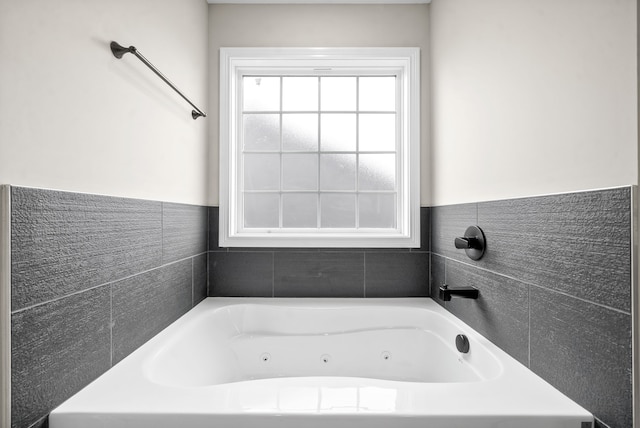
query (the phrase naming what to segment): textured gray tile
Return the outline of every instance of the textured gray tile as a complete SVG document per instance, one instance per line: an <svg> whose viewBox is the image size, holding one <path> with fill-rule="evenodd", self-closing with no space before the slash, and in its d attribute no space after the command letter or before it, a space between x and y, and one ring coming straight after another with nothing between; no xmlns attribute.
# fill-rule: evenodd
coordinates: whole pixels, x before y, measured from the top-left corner
<svg viewBox="0 0 640 428"><path fill-rule="evenodd" d="M274 297L364 297L364 252L325 252L311 253L275 252L274 257Z"/></svg>
<svg viewBox="0 0 640 428"><path fill-rule="evenodd" d="M421 234L420 248L416 249L412 249L412 251L431 251L431 207L421 207L420 212L420 236Z"/></svg>
<svg viewBox="0 0 640 428"><path fill-rule="evenodd" d="M365 252L365 297L425 297L429 295L429 253L409 252L405 253Z"/></svg>
<svg viewBox="0 0 640 428"><path fill-rule="evenodd" d="M122 280L112 284L113 302L113 364L117 363L189 310L192 306L192 261L187 259Z"/></svg>
<svg viewBox="0 0 640 428"><path fill-rule="evenodd" d="M531 285L531 369L568 396L591 412L598 418L612 428L630 428L632 424L632 396L631 392L632 368L631 333L632 316Z"/></svg>
<svg viewBox="0 0 640 428"><path fill-rule="evenodd" d="M441 256L431 253L430 264L430 294L431 298L439 304L444 306L445 302L439 299L438 292L440 286L446 284L445 279L445 258Z"/></svg>
<svg viewBox="0 0 640 428"><path fill-rule="evenodd" d="M12 340L11 347L12 369L12 428L27 427L37 422L52 410L104 372L110 368L110 294L109 285L93 289L18 312L12 315Z"/></svg>
<svg viewBox="0 0 640 428"><path fill-rule="evenodd" d="M193 304L194 306L207 297L207 282L208 278L207 267L208 263L207 254L202 254L192 258L193 264Z"/></svg>
<svg viewBox="0 0 640 428"><path fill-rule="evenodd" d="M630 311L630 236L630 188L616 189L482 203L478 205L479 225L484 230L487 241L487 251L484 258L477 263L487 269L525 281L626 311Z"/></svg>
<svg viewBox="0 0 640 428"><path fill-rule="evenodd" d="M138 200L27 188L12 187L12 309L16 310L86 289L158 266L161 262L162 224L160 203Z"/></svg>
<svg viewBox="0 0 640 428"><path fill-rule="evenodd" d="M219 247L219 207L208 207L208 220L209 224L208 231L208 251L226 251L226 249Z"/></svg>
<svg viewBox="0 0 640 428"><path fill-rule="evenodd" d="M163 223L163 264L199 254L201 254L207 251L208 220L208 207L169 203L162 203Z"/></svg>
<svg viewBox="0 0 640 428"><path fill-rule="evenodd" d="M461 204L459 205L440 206L431 208L431 251L436 254L452 258L466 262L473 262L466 255L464 250L455 249L453 240L457 237L463 236L467 227L477 224L477 204Z"/></svg>
<svg viewBox="0 0 640 428"><path fill-rule="evenodd" d="M242 297L273 297L273 252L209 252L209 296Z"/></svg>
<svg viewBox="0 0 640 428"><path fill-rule="evenodd" d="M479 299L471 299L452 297L451 301L445 302L445 307L455 315L526 366L529 366L529 306L528 285L515 280L498 275L449 259L446 263L446 283L450 288L472 286L479 289Z"/></svg>

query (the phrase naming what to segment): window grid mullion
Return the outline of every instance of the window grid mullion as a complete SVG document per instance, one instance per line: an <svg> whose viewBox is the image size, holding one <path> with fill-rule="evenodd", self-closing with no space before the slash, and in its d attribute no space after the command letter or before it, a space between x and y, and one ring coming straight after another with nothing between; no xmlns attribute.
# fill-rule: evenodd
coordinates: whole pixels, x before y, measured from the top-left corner
<svg viewBox="0 0 640 428"><path fill-rule="evenodd" d="M355 175L356 183L355 190L356 188L355 219L355 229L358 230L359 228L359 194L360 190L359 185L359 174L360 152L359 145L360 141L360 126L359 128L360 120L359 103L360 81L360 77L356 75L356 158Z"/></svg>
<svg viewBox="0 0 640 428"><path fill-rule="evenodd" d="M322 229L322 220L321 216L322 208L321 195L326 194L351 194L355 196L355 225L354 230L360 229L360 196L366 194L394 194L396 208L398 205L397 197L398 177L399 169L397 165L399 154L398 146L400 142L398 136L399 129L398 122L399 118L398 107L400 101L398 89L396 92L396 111L360 111L359 97L361 89L361 76L355 76L356 83L355 98L355 111L330 111L326 114L355 114L356 127L355 132L356 146L355 151L334 151L322 152L322 76L316 76L318 85L317 89L318 97L316 111L284 111L284 79L288 76L280 75L279 80L279 109L275 111L245 111L241 109L241 116L243 117L248 114L278 114L279 122L279 151L257 150L243 151L244 154L274 153L279 155L279 189L275 191L247 191L242 185L244 193L268 193L277 194L279 203L278 222L278 228L284 228L284 195L298 193L316 193L316 228ZM394 114L396 118L395 151L381 151L361 152L360 147L361 129L360 131L361 114ZM396 176L394 190L386 191L369 191L360 189L359 170L360 172L361 154L396 154ZM323 191L320 184L322 179L321 164L321 154L355 154L355 191ZM284 114L306 114L317 113L317 145L315 151L284 151L283 120ZM291 190L284 189L284 154L296 154L299 153L317 154L317 189L309 191ZM397 212L395 219L397 223Z"/></svg>
<svg viewBox="0 0 640 428"><path fill-rule="evenodd" d="M279 228L283 228L284 205L283 200L283 172L284 168L283 149L283 116L282 112L283 108L283 78L281 75L279 78L280 83L279 90L279 107L280 129L280 133L279 156L280 160L279 183Z"/></svg>
<svg viewBox="0 0 640 428"><path fill-rule="evenodd" d="M236 161L236 189L234 189L235 196L237 199L236 203L241 207L236 214L235 220L241 229L245 227L245 182L244 178L245 174L244 133L244 114L242 114L244 109L244 82L242 77L240 77L241 84L236 88L237 92L236 111L240 111L240 120L236 120L236 145L235 149L237 158L239 158L239 167ZM237 154L239 151L239 157Z"/></svg>
<svg viewBox="0 0 640 428"><path fill-rule="evenodd" d="M318 181L317 181L316 210L316 227L320 229L321 211L320 199L321 191L321 147L322 136L321 129L322 122L321 107L321 100L322 78L318 75L318 133L317 156L317 175Z"/></svg>
<svg viewBox="0 0 640 428"><path fill-rule="evenodd" d="M393 190L362 190L358 192L351 190L326 190L321 193L326 194L351 194L355 195L356 193L365 194L393 194L397 193ZM246 190L245 193L250 194L266 193L275 194L288 194L301 193L312 194L317 193L317 190L303 190L297 189L295 190L284 190L280 191L274 190Z"/></svg>
<svg viewBox="0 0 640 428"><path fill-rule="evenodd" d="M402 126L401 119L404 115L400 113L402 102L401 96L402 92L401 89L402 81L400 78L396 78L395 84L396 84L395 108L396 112L395 117L396 130L395 137L395 152L396 150L395 160L396 176L394 188L395 193L394 202L394 227L397 227L399 219L400 202L399 200L398 193L399 186L404 185L401 181L403 178L404 169L399 166L405 162L401 158L405 153L401 150L403 145L401 140L402 132Z"/></svg>
<svg viewBox="0 0 640 428"><path fill-rule="evenodd" d="M280 110L282 111L262 110L264 111L243 111L244 114L277 114L281 113L286 114L308 114L315 113L318 111L308 111L304 110L290 111ZM374 110L368 111L364 110L359 113L366 114L395 114L397 111ZM324 111L325 114L353 114L358 112L355 110L349 110L339 111Z"/></svg>
<svg viewBox="0 0 640 428"><path fill-rule="evenodd" d="M243 153L250 154L278 154L278 151L270 150L247 150ZM314 154L318 151L299 150L295 151L284 151L283 154ZM365 152L359 152L362 154L396 154L396 151L367 151ZM326 151L321 154L357 154L357 151Z"/></svg>

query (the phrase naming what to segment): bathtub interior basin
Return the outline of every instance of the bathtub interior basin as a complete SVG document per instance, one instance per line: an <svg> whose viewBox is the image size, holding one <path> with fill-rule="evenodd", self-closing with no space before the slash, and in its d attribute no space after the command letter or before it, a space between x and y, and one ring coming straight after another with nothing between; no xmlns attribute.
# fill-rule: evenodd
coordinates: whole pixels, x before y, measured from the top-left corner
<svg viewBox="0 0 640 428"><path fill-rule="evenodd" d="M430 299L294 299L208 298L52 412L49 418L50 428L108 427L113 428L171 428L240 427L281 428L306 427L357 428L408 427L453 428L467 426L478 428L581 428L592 427L593 416ZM460 352L455 345L458 334L468 339L469 352Z"/></svg>
<svg viewBox="0 0 640 428"><path fill-rule="evenodd" d="M170 386L202 386L270 378L317 376L354 377L413 382L475 382L496 378L502 370L499 360L480 344L476 344L472 353L463 354L456 351L455 340L458 331L439 314L410 307L400 311L395 308L341 306L329 309L320 307L289 307L265 304L236 304L208 314L206 322L194 323L144 363L145 373L150 381Z"/></svg>

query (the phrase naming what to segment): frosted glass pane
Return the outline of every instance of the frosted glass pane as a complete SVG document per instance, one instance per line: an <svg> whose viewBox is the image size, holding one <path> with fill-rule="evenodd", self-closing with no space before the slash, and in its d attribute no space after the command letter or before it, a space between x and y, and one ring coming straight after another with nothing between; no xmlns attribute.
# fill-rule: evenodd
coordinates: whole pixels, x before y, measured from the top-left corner
<svg viewBox="0 0 640 428"><path fill-rule="evenodd" d="M243 111L280 111L280 77L243 77Z"/></svg>
<svg viewBox="0 0 640 428"><path fill-rule="evenodd" d="M395 93L396 95L395 85L396 77L361 77L359 80L359 111L395 111Z"/></svg>
<svg viewBox="0 0 640 428"><path fill-rule="evenodd" d="M244 227L251 228L262 228L266 227L273 228L279 227L279 194L244 194Z"/></svg>
<svg viewBox="0 0 640 428"><path fill-rule="evenodd" d="M356 89L357 85L357 81L355 77L321 77L321 111L355 111L357 94Z"/></svg>
<svg viewBox="0 0 640 428"><path fill-rule="evenodd" d="M359 226L369 228L396 228L395 219L395 194L359 194Z"/></svg>
<svg viewBox="0 0 640 428"><path fill-rule="evenodd" d="M280 155L276 154L244 154L244 190L279 190L280 172Z"/></svg>
<svg viewBox="0 0 640 428"><path fill-rule="evenodd" d="M283 111L318 111L318 77L283 77Z"/></svg>
<svg viewBox="0 0 640 428"><path fill-rule="evenodd" d="M321 151L356 151L356 114L323 114L321 117Z"/></svg>
<svg viewBox="0 0 640 428"><path fill-rule="evenodd" d="M244 137L244 150L279 150L280 146L280 119L278 114L245 114L243 117Z"/></svg>
<svg viewBox="0 0 640 428"><path fill-rule="evenodd" d="M330 154L328 155L321 155L320 168L321 190L356 190L356 154Z"/></svg>
<svg viewBox="0 0 640 428"><path fill-rule="evenodd" d="M321 228L355 228L355 216L356 196L353 194L321 194Z"/></svg>
<svg viewBox="0 0 640 428"><path fill-rule="evenodd" d="M359 151L396 151L395 114L361 114L359 125Z"/></svg>
<svg viewBox="0 0 640 428"><path fill-rule="evenodd" d="M318 190L318 155L314 154L282 154L283 170L283 190Z"/></svg>
<svg viewBox="0 0 640 428"><path fill-rule="evenodd" d="M360 190L395 190L395 155L391 154L370 154L368 155L360 155L359 164L359 175L358 177Z"/></svg>
<svg viewBox="0 0 640 428"><path fill-rule="evenodd" d="M289 228L308 227L317 228L317 194L283 194L283 227Z"/></svg>
<svg viewBox="0 0 640 428"><path fill-rule="evenodd" d="M283 150L294 150L317 151L318 145L318 114L284 114L282 119L283 123L282 127L283 137Z"/></svg>

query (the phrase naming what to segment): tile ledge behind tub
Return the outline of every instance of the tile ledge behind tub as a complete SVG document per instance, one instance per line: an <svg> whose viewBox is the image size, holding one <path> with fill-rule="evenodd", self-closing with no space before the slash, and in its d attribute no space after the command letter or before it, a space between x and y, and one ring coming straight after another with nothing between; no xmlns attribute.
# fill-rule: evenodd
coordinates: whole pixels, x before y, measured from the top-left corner
<svg viewBox="0 0 640 428"><path fill-rule="evenodd" d="M10 240L10 193L11 189L9 185L0 185L0 428L9 428L11 424L11 352L11 300L10 285L11 273Z"/></svg>
<svg viewBox="0 0 640 428"><path fill-rule="evenodd" d="M599 188L588 189L570 190L556 192L542 193L525 196L511 196L494 198L490 199L459 202L450 202L430 205L429 208L433 208L463 205L469 205L487 203L505 201L513 201L525 199L530 199L544 197L588 193L624 189L629 189L632 193L637 186L630 184L628 185L623 185Z"/></svg>
<svg viewBox="0 0 640 428"><path fill-rule="evenodd" d="M177 205L182 205L196 207L209 207L209 205L203 205L195 203L164 200L150 198L146 197L130 196L117 195L113 194L95 192L76 190L70 190L55 188L20 185L5 185L10 189L22 189L36 191L41 191L54 192L72 195L84 195L104 198L123 199L135 201L154 202ZM0 187L3 186L1 183Z"/></svg>

